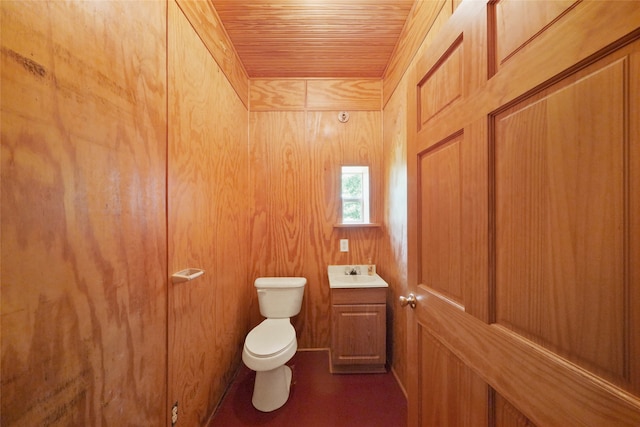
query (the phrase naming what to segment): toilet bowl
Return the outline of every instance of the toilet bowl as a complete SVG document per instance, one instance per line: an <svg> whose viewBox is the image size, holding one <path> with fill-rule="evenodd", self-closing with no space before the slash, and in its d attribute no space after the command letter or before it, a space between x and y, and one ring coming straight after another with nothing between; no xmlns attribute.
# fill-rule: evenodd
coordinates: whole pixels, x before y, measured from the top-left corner
<svg viewBox="0 0 640 427"><path fill-rule="evenodd" d="M248 368L257 371L266 371L274 369L290 360L297 350L297 343L295 331L288 318L284 319L266 319L252 330L246 337L243 354L243 361Z"/></svg>
<svg viewBox="0 0 640 427"><path fill-rule="evenodd" d="M256 372L252 402L254 407L263 412L271 412L283 406L288 400L292 375L291 369L285 365L293 356L297 349L296 332L290 321L290 317L299 313L301 306L303 292L306 278L284 277L286 278L257 278L254 285L257 289L261 314L267 318L250 331L245 340L242 356L245 365Z"/></svg>
<svg viewBox="0 0 640 427"><path fill-rule="evenodd" d="M266 319L249 333L245 341L242 358L245 365L256 372L252 402L254 407L263 412L270 412L283 406L288 399L292 374L291 369L285 365L293 356L297 349L297 342L295 334L295 330L288 319Z"/></svg>

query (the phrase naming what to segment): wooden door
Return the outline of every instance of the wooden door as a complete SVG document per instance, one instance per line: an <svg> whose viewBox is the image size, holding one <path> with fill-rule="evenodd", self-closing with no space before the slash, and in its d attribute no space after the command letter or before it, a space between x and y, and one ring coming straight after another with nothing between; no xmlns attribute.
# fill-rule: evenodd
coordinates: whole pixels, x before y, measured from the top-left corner
<svg viewBox="0 0 640 427"><path fill-rule="evenodd" d="M409 285L418 303L408 316L408 362L409 424L413 426L575 426L640 425L640 76L640 8L637 2L561 1L514 1L463 1L410 71L408 151L409 201Z"/></svg>

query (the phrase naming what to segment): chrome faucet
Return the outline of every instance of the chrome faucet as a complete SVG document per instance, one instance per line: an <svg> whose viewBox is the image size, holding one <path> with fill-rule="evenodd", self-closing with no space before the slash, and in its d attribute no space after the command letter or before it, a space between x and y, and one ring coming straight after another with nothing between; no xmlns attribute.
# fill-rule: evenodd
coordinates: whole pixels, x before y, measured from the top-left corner
<svg viewBox="0 0 640 427"><path fill-rule="evenodd" d="M359 266L347 266L346 268L345 266L344 274L347 275L359 275L361 274L361 270Z"/></svg>

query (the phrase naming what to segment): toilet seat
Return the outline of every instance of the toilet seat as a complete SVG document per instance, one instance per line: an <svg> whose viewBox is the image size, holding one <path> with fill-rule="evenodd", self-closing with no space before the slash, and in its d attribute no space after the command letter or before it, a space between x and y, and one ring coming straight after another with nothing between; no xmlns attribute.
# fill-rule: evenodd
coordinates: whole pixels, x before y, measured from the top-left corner
<svg viewBox="0 0 640 427"><path fill-rule="evenodd" d="M245 350L252 356L256 358L269 358L289 348L296 340L296 333L288 318L282 319L266 319L249 332L245 340Z"/></svg>

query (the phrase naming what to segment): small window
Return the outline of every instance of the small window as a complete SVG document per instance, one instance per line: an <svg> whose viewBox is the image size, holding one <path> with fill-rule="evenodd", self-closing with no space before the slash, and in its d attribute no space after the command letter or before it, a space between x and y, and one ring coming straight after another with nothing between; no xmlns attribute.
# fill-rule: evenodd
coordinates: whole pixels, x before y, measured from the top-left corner
<svg viewBox="0 0 640 427"><path fill-rule="evenodd" d="M342 205L342 223L370 223L369 206L369 166L342 166L341 183Z"/></svg>

